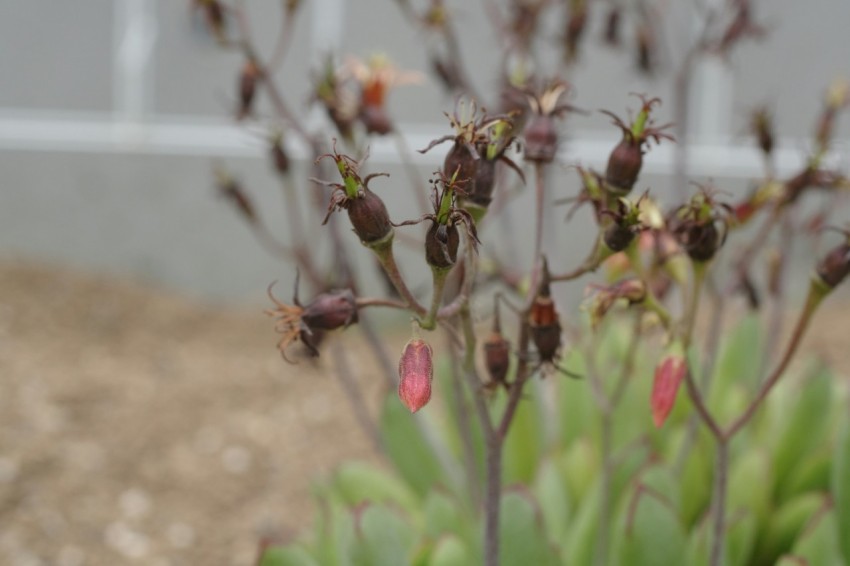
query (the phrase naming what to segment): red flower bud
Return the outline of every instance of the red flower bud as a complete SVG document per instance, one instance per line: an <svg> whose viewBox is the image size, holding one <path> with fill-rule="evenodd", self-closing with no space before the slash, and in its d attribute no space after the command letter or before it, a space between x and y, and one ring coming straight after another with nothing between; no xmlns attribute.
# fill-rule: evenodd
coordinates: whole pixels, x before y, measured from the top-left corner
<svg viewBox="0 0 850 566"><path fill-rule="evenodd" d="M399 398L413 414L427 404L431 396L431 383L433 378L432 349L427 343L418 338L413 338L406 345L401 356L398 369L400 378L398 390Z"/></svg>
<svg viewBox="0 0 850 566"><path fill-rule="evenodd" d="M666 420L674 405L679 386L687 370L684 358L680 355L666 355L656 368L651 396L651 407L654 424L659 429Z"/></svg>

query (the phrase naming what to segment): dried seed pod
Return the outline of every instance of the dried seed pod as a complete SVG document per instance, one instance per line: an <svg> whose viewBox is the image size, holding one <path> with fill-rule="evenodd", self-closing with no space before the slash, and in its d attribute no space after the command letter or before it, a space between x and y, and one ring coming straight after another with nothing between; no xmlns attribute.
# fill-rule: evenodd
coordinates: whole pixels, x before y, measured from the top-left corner
<svg viewBox="0 0 850 566"><path fill-rule="evenodd" d="M570 3L570 11L567 21L566 30L564 38L565 50L565 60L571 63L577 59L580 41L586 28L588 13L586 2L583 0L572 0Z"/></svg>
<svg viewBox="0 0 850 566"><path fill-rule="evenodd" d="M524 156L526 160L534 162L549 163L553 161L557 152L558 144L558 135L554 120L551 115L533 115L529 120L525 128L524 133L525 144L524 149Z"/></svg>
<svg viewBox="0 0 850 566"><path fill-rule="evenodd" d="M492 384L503 386L507 388L510 384L506 381L510 365L510 343L499 333L493 332L484 343L484 348L485 364Z"/></svg>
<svg viewBox="0 0 850 566"><path fill-rule="evenodd" d="M642 167L643 155L650 139L659 144L661 139L673 139L670 135L663 132L670 124L657 127L652 126L650 116L653 106L660 103L660 99L640 95L642 102L642 107L632 124L627 124L611 112L605 110L601 111L611 117L614 123L622 132L623 136L620 142L614 149L609 158L605 174L606 188L615 196L623 196L631 192L636 182Z"/></svg>
<svg viewBox="0 0 850 566"><path fill-rule="evenodd" d="M271 159L276 171L282 175L287 175L290 169L290 159L283 146L282 134L276 134L271 138L270 151Z"/></svg>
<svg viewBox="0 0 850 566"><path fill-rule="evenodd" d="M498 298L498 294L495 301L493 324L490 335L483 344L485 365L490 379L488 386L496 387L502 386L507 389L510 385L507 381L507 376L510 365L510 342L501 334L501 328Z"/></svg>
<svg viewBox="0 0 850 566"><path fill-rule="evenodd" d="M358 197L349 200L345 207L354 230L362 242L368 244L381 241L389 237L393 229L386 206L380 197L364 186Z"/></svg>
<svg viewBox="0 0 850 566"><path fill-rule="evenodd" d="M691 259L704 262L713 258L722 243L718 229L713 222L706 223L690 223L677 233L679 242Z"/></svg>
<svg viewBox="0 0 850 566"><path fill-rule="evenodd" d="M256 88L261 72L255 60L248 58L245 62L240 73L238 84L239 98L239 108L237 114L237 119L241 120L251 115L253 111L253 103L255 98Z"/></svg>
<svg viewBox="0 0 850 566"><path fill-rule="evenodd" d="M219 194L230 201L234 205L237 210L249 223L253 223L257 221L257 217L254 206L239 182L235 179L221 166L217 165L214 170Z"/></svg>
<svg viewBox="0 0 850 566"><path fill-rule="evenodd" d="M358 312L355 298L353 292L349 289L341 289L323 293L317 296L305 307L301 317L302 321L312 330L334 330L342 327L346 327L358 321Z"/></svg>
<svg viewBox="0 0 850 566"><path fill-rule="evenodd" d="M773 121L770 112L765 108L759 108L753 112L751 120L751 129L757 140L759 146L764 154L768 156L771 155L774 146Z"/></svg>
<svg viewBox="0 0 850 566"><path fill-rule="evenodd" d="M817 267L816 272L820 280L830 289L834 288L844 280L850 273L850 244L844 242L830 251L820 263Z"/></svg>
<svg viewBox="0 0 850 566"><path fill-rule="evenodd" d="M551 296L550 277L547 264L544 259L543 268L543 276L539 291L532 304L529 316L529 327L532 340L539 353L541 363L554 363L560 350L562 329L554 302Z"/></svg>
<svg viewBox="0 0 850 566"><path fill-rule="evenodd" d="M360 111L360 120L366 129L367 133L381 135L385 135L393 131L394 126L386 110L383 106L375 105L364 105Z"/></svg>
<svg viewBox="0 0 850 566"><path fill-rule="evenodd" d="M320 156L316 162L328 156L333 159L343 180L343 184L329 182L311 178L313 182L334 188L323 224L327 222L334 211L340 209L346 210L354 230L364 245L371 247L392 243L393 229L387 209L381 198L368 188L369 181L378 176L389 176L385 173L371 174L362 179L359 174L359 168L368 155L358 162L348 156L340 154L334 148L334 152Z"/></svg>
<svg viewBox="0 0 850 566"><path fill-rule="evenodd" d="M293 342L301 341L312 356L319 356L318 347L326 331L347 327L358 320L357 306L352 291L348 289L331 291L319 294L305 307L298 301L298 284L300 277L296 276L292 305L286 305L273 296L271 289L274 283L270 285L267 292L275 307L265 313L276 318L275 330L282 335L277 347L286 361L291 362L286 353L287 347Z"/></svg>
<svg viewBox="0 0 850 566"><path fill-rule="evenodd" d="M398 370L400 378L398 392L400 399L411 412L415 413L429 402L431 395L431 385L433 377L433 365L432 360L433 352L431 346L419 338L412 338L404 348L399 363Z"/></svg>
<svg viewBox="0 0 850 566"><path fill-rule="evenodd" d="M458 250L460 239L458 230L454 223L442 224L434 221L426 234L425 241L426 262L433 267L445 269L450 268L456 264Z"/></svg>
<svg viewBox="0 0 850 566"><path fill-rule="evenodd" d="M611 46L618 46L620 43L620 34L621 12L620 7L615 5L610 10L607 15L606 20L603 37L605 43Z"/></svg>
<svg viewBox="0 0 850 566"><path fill-rule="evenodd" d="M470 183L475 179L480 161L480 157L477 152L473 152L471 148L471 144L467 143L462 140L456 140L447 154L444 161L443 170L445 177L450 179L454 178L456 183Z"/></svg>

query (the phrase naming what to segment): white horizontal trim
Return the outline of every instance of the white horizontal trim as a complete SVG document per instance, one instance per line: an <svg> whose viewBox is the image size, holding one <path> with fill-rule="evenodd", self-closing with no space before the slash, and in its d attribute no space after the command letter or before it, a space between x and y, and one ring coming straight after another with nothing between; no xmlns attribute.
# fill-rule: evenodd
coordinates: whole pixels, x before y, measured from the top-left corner
<svg viewBox="0 0 850 566"><path fill-rule="evenodd" d="M25 112L0 111L0 150L95 153L117 153L222 157L265 157L264 146L258 133L224 119L218 120L201 118L160 116L142 123L121 121L108 114ZM699 141L690 145L689 169L692 176L744 178L763 176L763 162L759 152L749 141L737 139L727 143ZM564 147L563 162L603 168L618 138L595 131L572 130ZM793 174L804 163L806 142L799 139L781 139L775 152L778 175ZM445 126L431 124L401 124L409 148L416 149L426 147L430 141L447 133ZM643 171L652 174L670 174L675 157L675 144L667 143L648 151ZM381 138L372 143L370 163L400 163L396 145L391 138ZM424 166L432 166L441 163L444 152L436 149L425 155L414 153L415 162ZM308 158L306 147L289 138L289 151L294 159ZM850 142L835 144L844 149L843 163L850 160L846 152ZM840 156L835 152L828 158L834 163Z"/></svg>

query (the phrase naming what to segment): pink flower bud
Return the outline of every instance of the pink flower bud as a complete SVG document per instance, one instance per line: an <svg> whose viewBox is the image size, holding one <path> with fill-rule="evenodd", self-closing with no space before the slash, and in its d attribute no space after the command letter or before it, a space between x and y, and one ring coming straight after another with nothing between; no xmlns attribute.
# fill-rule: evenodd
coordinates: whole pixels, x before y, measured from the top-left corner
<svg viewBox="0 0 850 566"><path fill-rule="evenodd" d="M678 389L687 369L684 358L680 355L671 355L667 354L656 368L651 396L651 405L653 420L656 427L660 428L666 420L674 405Z"/></svg>
<svg viewBox="0 0 850 566"><path fill-rule="evenodd" d="M432 349L427 343L418 338L413 338L406 344L399 362L399 397L413 414L427 404L431 396L431 382L433 378Z"/></svg>

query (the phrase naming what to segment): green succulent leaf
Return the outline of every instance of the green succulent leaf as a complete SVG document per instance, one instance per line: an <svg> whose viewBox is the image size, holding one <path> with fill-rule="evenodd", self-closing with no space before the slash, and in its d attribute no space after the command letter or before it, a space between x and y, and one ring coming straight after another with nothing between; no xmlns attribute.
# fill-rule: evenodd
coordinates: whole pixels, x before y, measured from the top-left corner
<svg viewBox="0 0 850 566"><path fill-rule="evenodd" d="M415 512L418 506L416 493L396 476L367 464L358 462L349 462L343 464L336 472L331 481L331 488L345 505L353 507L364 502L383 503L391 502L410 512Z"/></svg>
<svg viewBox="0 0 850 566"><path fill-rule="evenodd" d="M761 564L768 564L793 548L796 540L808 522L824 505L824 495L815 493L807 493L789 501L772 514L755 553L759 558Z"/></svg>
<svg viewBox="0 0 850 566"><path fill-rule="evenodd" d="M535 382L526 385L527 399L519 404L504 444L503 467L503 479L506 486L520 481L524 484L530 484L534 477L544 449L545 433L542 423L542 418L546 413L546 409L540 402L539 392L534 389Z"/></svg>
<svg viewBox="0 0 850 566"><path fill-rule="evenodd" d="M383 407L380 426L382 438L387 454L398 471L407 483L419 496L423 496L436 485L450 485L432 448L415 419L420 419L421 426L429 426L422 416L411 414L398 399L396 395L392 394L386 397Z"/></svg>
<svg viewBox="0 0 850 566"><path fill-rule="evenodd" d="M831 415L829 410L832 390L832 374L821 365L810 377L798 384L791 384L797 386L794 407L781 434L777 437L774 458L774 467L776 471L778 484L782 486L788 477L805 459L814 446L810 439L823 437Z"/></svg>
<svg viewBox="0 0 850 566"><path fill-rule="evenodd" d="M408 564L413 554L414 533L412 528L400 515L381 505L369 505L355 512L355 529L356 535L353 552L355 566L397 566L401 564Z"/></svg>
<svg viewBox="0 0 850 566"><path fill-rule="evenodd" d="M319 566L319 563L302 547L295 545L290 545L286 546L273 546L266 549L263 554L257 566Z"/></svg>
<svg viewBox="0 0 850 566"><path fill-rule="evenodd" d="M641 485L635 488L625 516L625 521L618 526L622 531L622 543L620 549L620 562L632 566L666 566L674 564L685 564L686 534L679 520L674 506L660 493Z"/></svg>
<svg viewBox="0 0 850 566"><path fill-rule="evenodd" d="M805 527L792 550L792 554L806 560L809 566L836 566L842 563L839 549L838 532L835 514L831 509L813 517Z"/></svg>
<svg viewBox="0 0 850 566"><path fill-rule="evenodd" d="M500 565L505 566L525 566L529 565L550 566L555 566L559 564L557 554L545 536L540 509L530 492L510 491L503 495L501 503L500 543Z"/></svg>
<svg viewBox="0 0 850 566"><path fill-rule="evenodd" d="M474 563L470 550L466 543L458 537L451 535L447 535L439 540L434 549L428 562L428 566L467 566Z"/></svg>
<svg viewBox="0 0 850 566"><path fill-rule="evenodd" d="M571 509L571 499L565 483L562 471L553 459L549 458L542 463L533 487L533 491L540 505L547 536L551 541L559 541L564 539L567 534Z"/></svg>
<svg viewBox="0 0 850 566"><path fill-rule="evenodd" d="M845 563L850 565L850 418L845 414L842 423L835 451L835 458L832 469L831 492L836 515L837 532L841 553Z"/></svg>

